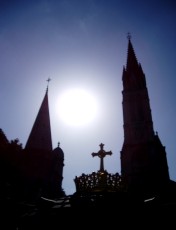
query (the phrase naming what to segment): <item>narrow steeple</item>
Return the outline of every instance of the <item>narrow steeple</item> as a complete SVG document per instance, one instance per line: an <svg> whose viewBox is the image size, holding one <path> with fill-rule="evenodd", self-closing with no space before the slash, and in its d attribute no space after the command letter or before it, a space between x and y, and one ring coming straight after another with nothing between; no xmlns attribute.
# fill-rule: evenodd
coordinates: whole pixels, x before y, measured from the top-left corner
<svg viewBox="0 0 176 230"><path fill-rule="evenodd" d="M123 83L122 98L124 138L121 154L121 169L122 175L128 186L131 190L139 192L139 191L147 196L153 194L169 180L169 175L165 148L160 141L158 135L154 134L152 115L145 75L140 64L137 60L131 41L131 36L128 34L128 47L126 67L123 67L122 78Z"/></svg>
<svg viewBox="0 0 176 230"><path fill-rule="evenodd" d="M139 89L146 88L146 82L145 75L142 69L141 65L138 61L131 41L131 36L128 32L127 40L128 39L127 59L126 66L123 70L123 74L122 77L124 89L133 90L131 91Z"/></svg>
<svg viewBox="0 0 176 230"><path fill-rule="evenodd" d="M48 84L47 87L45 95L40 108L38 114L34 123L30 134L26 144L25 149L30 150L37 150L52 151L52 141L51 136L50 117L49 113L48 94ZM50 78L47 80L49 84Z"/></svg>
<svg viewBox="0 0 176 230"><path fill-rule="evenodd" d="M127 58L126 70L128 71L132 69L135 69L133 68L138 66L138 62L134 51L133 46L131 42L131 36L129 32L127 36L128 41L128 45Z"/></svg>
<svg viewBox="0 0 176 230"><path fill-rule="evenodd" d="M141 66L138 62L135 53L130 39L132 38L128 34L128 45L127 62L126 69L124 66L122 75L123 85L123 106L124 128L124 141L129 144L140 143L149 140L153 139L154 133L152 117L149 98L148 94L148 90L146 86L146 79Z"/></svg>

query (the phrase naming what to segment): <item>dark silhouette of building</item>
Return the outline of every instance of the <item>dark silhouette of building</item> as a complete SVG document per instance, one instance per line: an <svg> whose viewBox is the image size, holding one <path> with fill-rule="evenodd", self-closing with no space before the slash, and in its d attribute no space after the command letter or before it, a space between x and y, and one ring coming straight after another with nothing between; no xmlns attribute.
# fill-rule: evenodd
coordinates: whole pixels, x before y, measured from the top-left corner
<svg viewBox="0 0 176 230"><path fill-rule="evenodd" d="M48 96L48 86L42 103L35 121L30 134L27 141L25 148L27 150L34 150L50 151L48 152L52 151L52 140L51 136L50 117L49 111Z"/></svg>
<svg viewBox="0 0 176 230"><path fill-rule="evenodd" d="M160 140L157 132L155 133L153 128L153 124L149 98L145 75L140 64L137 60L131 41L130 36L128 36L128 44L127 61L126 65L123 69L122 79L123 83L123 89L122 93L123 97L122 105L123 109L123 113L124 141L121 152L121 172L123 179L127 184L130 190L149 196L156 194L170 181L165 148L162 144Z"/></svg>
<svg viewBox="0 0 176 230"><path fill-rule="evenodd" d="M56 198L64 195L62 187L63 174L64 158L64 153L62 149L58 146L54 149L52 149L52 144L51 131L49 110L48 95L48 86L38 113L32 128L24 150L26 155L26 163L23 169L27 176L31 182L36 188L42 190L40 195L52 198Z"/></svg>

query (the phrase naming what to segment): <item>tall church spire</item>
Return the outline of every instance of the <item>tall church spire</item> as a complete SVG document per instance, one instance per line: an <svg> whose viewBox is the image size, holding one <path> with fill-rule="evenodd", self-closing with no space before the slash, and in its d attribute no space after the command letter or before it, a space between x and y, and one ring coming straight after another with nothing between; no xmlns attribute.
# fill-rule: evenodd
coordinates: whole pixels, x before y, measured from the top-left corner
<svg viewBox="0 0 176 230"><path fill-rule="evenodd" d="M125 142L131 144L139 143L145 141L151 140L154 135L153 124L151 112L149 99L148 92L146 85L146 80L141 66L138 62L131 42L130 38L128 38L128 45L127 62L126 69L124 66L122 78L123 82L123 108L124 124L124 128Z"/></svg>
<svg viewBox="0 0 176 230"><path fill-rule="evenodd" d="M49 113L48 94L48 85L46 91L46 92L44 97L40 108L38 114L34 123L30 134L26 144L25 149L30 150L37 150L52 151L52 141L51 136L50 117ZM47 81L49 82L49 78Z"/></svg>
<svg viewBox="0 0 176 230"><path fill-rule="evenodd" d="M129 187L138 191L142 191L146 194L155 192L169 180L169 176L165 148L161 143L157 134L154 133L151 109L150 106L150 102L147 89L145 75L140 64L137 60L131 41L131 37L128 35L128 45L127 60L126 67L123 68L122 78L123 84L123 89L122 93L123 99L122 103L123 111L124 142L122 147L121 156L121 172L124 179Z"/></svg>

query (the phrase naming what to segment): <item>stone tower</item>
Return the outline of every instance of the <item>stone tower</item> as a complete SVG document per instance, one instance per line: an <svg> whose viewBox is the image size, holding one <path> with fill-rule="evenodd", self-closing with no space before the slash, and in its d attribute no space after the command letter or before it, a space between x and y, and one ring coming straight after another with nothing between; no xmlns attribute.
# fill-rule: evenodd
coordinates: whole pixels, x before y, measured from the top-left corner
<svg viewBox="0 0 176 230"><path fill-rule="evenodd" d="M122 99L123 117L124 140L121 152L121 173L130 190L140 192L147 196L157 193L169 180L169 174L165 148L162 144L157 133L154 132L149 98L145 75L139 62L138 63L129 35L128 40L128 47L126 67L123 68L122 80L123 82Z"/></svg>

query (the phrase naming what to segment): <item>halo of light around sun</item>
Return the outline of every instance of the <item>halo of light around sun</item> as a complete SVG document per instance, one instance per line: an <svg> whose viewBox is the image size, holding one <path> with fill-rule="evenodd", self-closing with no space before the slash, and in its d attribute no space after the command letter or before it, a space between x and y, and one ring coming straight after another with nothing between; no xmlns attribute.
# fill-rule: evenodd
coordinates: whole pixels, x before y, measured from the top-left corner
<svg viewBox="0 0 176 230"><path fill-rule="evenodd" d="M97 102L95 97L88 90L77 88L72 88L74 89L69 89L64 91L59 97L58 99L57 108L58 114L62 121L68 125L71 126L84 126L90 124L97 116Z"/></svg>

